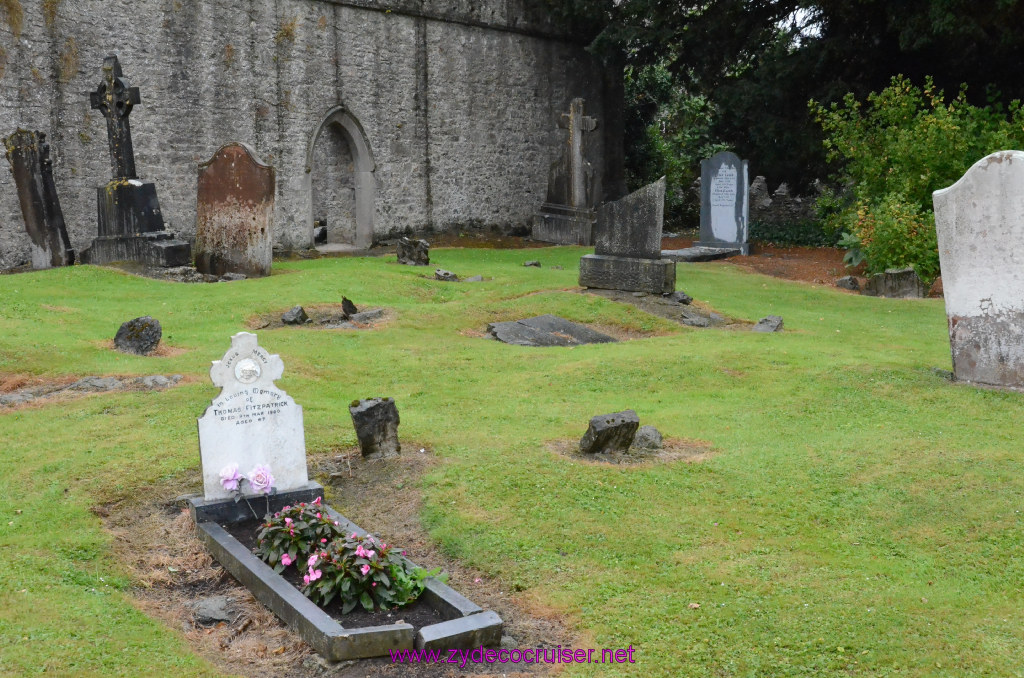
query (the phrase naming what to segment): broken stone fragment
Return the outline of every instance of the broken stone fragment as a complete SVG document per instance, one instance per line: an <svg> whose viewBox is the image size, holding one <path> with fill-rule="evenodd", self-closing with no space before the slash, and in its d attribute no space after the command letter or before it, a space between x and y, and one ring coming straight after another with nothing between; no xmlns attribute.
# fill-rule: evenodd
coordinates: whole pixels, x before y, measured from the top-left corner
<svg viewBox="0 0 1024 678"><path fill-rule="evenodd" d="M300 325L305 323L309 320L308 316L302 307L297 305L284 313L281 317L281 321L285 324L294 325Z"/></svg>
<svg viewBox="0 0 1024 678"><path fill-rule="evenodd" d="M655 426L646 425L638 428L633 440L631 447L634 449L646 451L653 450L657 450L663 448L663 439L661 434Z"/></svg>
<svg viewBox="0 0 1024 678"><path fill-rule="evenodd" d="M459 282L459 277L454 273L440 268L435 270L434 278L437 280L451 282Z"/></svg>
<svg viewBox="0 0 1024 678"><path fill-rule="evenodd" d="M852 276L845 276L836 280L836 287L853 291L857 291L860 290L860 284L856 277Z"/></svg>
<svg viewBox="0 0 1024 678"><path fill-rule="evenodd" d="M424 240L416 240L404 237L399 240L397 248L397 260L399 264L410 265L425 266L429 264L429 250L430 246L428 242Z"/></svg>
<svg viewBox="0 0 1024 678"><path fill-rule="evenodd" d="M781 316L773 315L769 315L759 320L757 324L751 329L756 332L764 332L768 333L773 332L777 332L783 329L783 319Z"/></svg>
<svg viewBox="0 0 1024 678"><path fill-rule="evenodd" d="M639 425L639 418L634 410L626 410L619 412L596 416L591 419L587 430L580 442L580 454L614 454L627 452L633 441Z"/></svg>
<svg viewBox="0 0 1024 678"><path fill-rule="evenodd" d="M162 336L162 329L160 323L149 315L133 319L122 324L115 336L114 341L115 348L123 352L138 355L148 355L156 349Z"/></svg>
<svg viewBox="0 0 1024 678"><path fill-rule="evenodd" d="M397 430L400 420L396 402L391 398L373 398L353 401L349 407L350 413L363 457L386 457L398 455L401 449L397 434Z"/></svg>

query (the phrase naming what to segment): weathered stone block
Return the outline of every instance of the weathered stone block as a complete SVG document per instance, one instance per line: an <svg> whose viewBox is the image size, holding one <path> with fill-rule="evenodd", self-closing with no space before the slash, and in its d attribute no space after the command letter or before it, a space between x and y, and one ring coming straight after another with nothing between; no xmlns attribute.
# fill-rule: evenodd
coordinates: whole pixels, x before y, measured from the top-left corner
<svg viewBox="0 0 1024 678"><path fill-rule="evenodd" d="M425 266L429 264L429 252L430 244L425 240L416 240L404 237L400 239L397 248L397 261L401 264L408 265Z"/></svg>
<svg viewBox="0 0 1024 678"><path fill-rule="evenodd" d="M926 296L927 290L913 268L906 268L902 269L888 269L883 273L872 275L867 281L862 291L863 295L893 298L920 298Z"/></svg>
<svg viewBox="0 0 1024 678"><path fill-rule="evenodd" d="M645 425L638 428L633 440L631 448L647 451L661 449L663 446L663 437L656 427L649 425Z"/></svg>
<svg viewBox="0 0 1024 678"><path fill-rule="evenodd" d="M580 453L585 454L609 454L626 453L633 442L634 438L639 426L639 418L634 410L626 410L615 413L595 416L591 419L587 430L580 442Z"/></svg>
<svg viewBox="0 0 1024 678"><path fill-rule="evenodd" d="M297 305L285 312L281 317L282 323L290 325L299 325L307 323L309 320L308 316L303 307Z"/></svg>
<svg viewBox="0 0 1024 678"><path fill-rule="evenodd" d="M665 259L645 259L598 255L582 256L580 263L579 286L630 291L640 291L655 294L668 293L674 291L676 274L675 262Z"/></svg>
<svg viewBox="0 0 1024 678"><path fill-rule="evenodd" d="M616 201L604 204L599 211L595 236L595 254L635 258L660 259L666 183L662 178Z"/></svg>
<svg viewBox="0 0 1024 678"><path fill-rule="evenodd" d="M126 322L121 325L114 338L114 344L117 349L123 352L139 355L148 355L156 349L162 336L162 330L160 322L150 316L142 316Z"/></svg>
<svg viewBox="0 0 1024 678"><path fill-rule="evenodd" d="M769 333L781 331L783 328L784 322L782 316L770 315L760 319L753 327L751 331Z"/></svg>
<svg viewBox="0 0 1024 678"><path fill-rule="evenodd" d="M836 287L853 291L860 291L860 284L856 277L852 276L845 276L840 278L836 282Z"/></svg>
<svg viewBox="0 0 1024 678"><path fill-rule="evenodd" d="M479 613L424 627L417 632L415 643L416 649L464 649L495 646L501 641L502 620L493 610Z"/></svg>
<svg viewBox="0 0 1024 678"><path fill-rule="evenodd" d="M387 457L399 454L401 449L397 432L400 421L396 403L392 398L373 398L354 401L349 408L363 457Z"/></svg>

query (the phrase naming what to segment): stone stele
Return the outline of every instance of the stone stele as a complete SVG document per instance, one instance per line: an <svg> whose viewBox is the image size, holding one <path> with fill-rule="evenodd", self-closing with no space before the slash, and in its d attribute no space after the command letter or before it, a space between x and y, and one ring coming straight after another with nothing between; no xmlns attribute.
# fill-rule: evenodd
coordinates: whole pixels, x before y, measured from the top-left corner
<svg viewBox="0 0 1024 678"><path fill-rule="evenodd" d="M1015 388L1024 388L1024 269L1021 265L1021 247L1024 242L1024 152L1014 150L994 153L978 161L952 186L932 193L954 375L957 380Z"/></svg>
<svg viewBox="0 0 1024 678"><path fill-rule="evenodd" d="M272 355L257 344L257 335L242 331L231 338L231 347L221 360L213 362L210 373L213 384L223 389L198 421L200 452L202 466L205 500L229 499L233 494L222 488L219 472L228 465L237 464L239 473L246 475L258 464L268 465L275 480L274 488L281 493L305 487L308 482L302 408L273 383L283 374L283 363L278 355ZM249 495L248 483L242 483L242 490Z"/></svg>
<svg viewBox="0 0 1024 678"><path fill-rule="evenodd" d="M230 143L217 150L209 161L199 166L197 189L197 219L195 253L195 265L199 272L222 276L227 273L242 273L249 277L262 277L270 274L272 265L273 219L275 188L275 169L260 161L249 146L239 143Z"/></svg>
<svg viewBox="0 0 1024 678"><path fill-rule="evenodd" d="M696 246L716 248L738 248L743 255L749 254L748 233L749 216L748 173L748 161L742 160L733 152L723 151L701 162L701 198L699 239Z"/></svg>

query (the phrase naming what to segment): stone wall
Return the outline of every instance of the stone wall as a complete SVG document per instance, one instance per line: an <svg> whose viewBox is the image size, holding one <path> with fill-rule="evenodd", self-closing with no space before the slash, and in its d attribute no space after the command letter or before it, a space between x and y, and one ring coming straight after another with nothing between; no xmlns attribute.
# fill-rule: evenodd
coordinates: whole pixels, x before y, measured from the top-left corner
<svg viewBox="0 0 1024 678"><path fill-rule="evenodd" d="M312 244L312 221L315 216L312 170L355 173L337 178L336 187L353 187L353 210L372 230L372 239L383 239L410 230L449 230L472 224L508 228L527 223L544 198L548 167L565 132L556 123L572 98L582 96L603 126L610 163L592 157L598 171L615 173L621 145L619 89L592 56L523 9L524 0L50 0L20 0L21 20L16 20L18 0L9 0L0 11L0 135L21 127L46 131L51 144L55 177L73 247L81 251L96 233L95 188L111 179L105 120L89 107L89 93L101 82L103 57L116 52L128 83L140 88L142 101L130 114L139 178L155 182L168 228L190 239L195 232L197 166L228 141L246 142L276 168L275 241L288 248L306 248ZM29 247L10 171L0 171L0 268L15 265L28 258ZM344 118L348 137L324 121ZM322 148L313 148L321 129L325 129Z"/></svg>

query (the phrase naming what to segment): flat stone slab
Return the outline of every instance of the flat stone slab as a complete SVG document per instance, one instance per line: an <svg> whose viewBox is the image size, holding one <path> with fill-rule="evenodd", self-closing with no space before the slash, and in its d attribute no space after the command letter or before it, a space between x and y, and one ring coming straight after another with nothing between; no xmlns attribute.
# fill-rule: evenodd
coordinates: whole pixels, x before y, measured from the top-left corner
<svg viewBox="0 0 1024 678"><path fill-rule="evenodd" d="M511 321L488 324L488 332L496 339L504 343L525 346L571 346L595 343L611 343L617 341L614 338L594 330L584 325L572 322L554 315L548 314L518 321Z"/></svg>
<svg viewBox="0 0 1024 678"><path fill-rule="evenodd" d="M669 259L676 262L698 262L718 260L740 255L742 254L740 248L694 246L693 247L674 250L661 250L661 257L664 259Z"/></svg>

